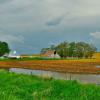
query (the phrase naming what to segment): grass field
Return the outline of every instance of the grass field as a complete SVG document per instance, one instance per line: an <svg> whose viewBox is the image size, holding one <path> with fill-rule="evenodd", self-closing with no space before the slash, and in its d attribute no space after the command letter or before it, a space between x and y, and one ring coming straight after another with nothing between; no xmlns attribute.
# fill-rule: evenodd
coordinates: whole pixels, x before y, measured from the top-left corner
<svg viewBox="0 0 100 100"><path fill-rule="evenodd" d="M100 52L98 52L94 54L92 58L99 59L100 59Z"/></svg>
<svg viewBox="0 0 100 100"><path fill-rule="evenodd" d="M4 70L0 70L0 100L100 100L100 86L98 86L90 84L85 84L83 85L75 81L53 80L55 79L49 78L42 78L34 76L23 75L21 74L9 73L9 72ZM23 68L41 70L46 70L62 72L76 73L85 74L85 73L90 74L100 74L100 68L95 67L98 66L100 66L100 59L98 55L98 53L95 57L95 59L56 59L38 58L34 58L16 59L2 59L0 62L0 68L6 69L13 68Z"/></svg>
<svg viewBox="0 0 100 100"><path fill-rule="evenodd" d="M70 81L56 80L47 78L43 78L45 79L39 77L33 76L24 75L20 74L10 73L4 70L0 70L0 100L100 100L100 86L98 86L90 84L85 84L83 85L75 81Z"/></svg>

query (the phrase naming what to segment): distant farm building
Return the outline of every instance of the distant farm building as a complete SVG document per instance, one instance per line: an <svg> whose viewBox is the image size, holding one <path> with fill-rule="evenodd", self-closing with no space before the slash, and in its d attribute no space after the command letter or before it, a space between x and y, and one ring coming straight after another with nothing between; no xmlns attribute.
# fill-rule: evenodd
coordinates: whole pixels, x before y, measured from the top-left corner
<svg viewBox="0 0 100 100"><path fill-rule="evenodd" d="M16 51L11 51L9 55L6 55L4 56L12 59L15 59L20 58L20 54L19 56Z"/></svg>
<svg viewBox="0 0 100 100"><path fill-rule="evenodd" d="M42 54L43 57L54 58L60 58L59 54L54 50L47 50L46 52Z"/></svg>

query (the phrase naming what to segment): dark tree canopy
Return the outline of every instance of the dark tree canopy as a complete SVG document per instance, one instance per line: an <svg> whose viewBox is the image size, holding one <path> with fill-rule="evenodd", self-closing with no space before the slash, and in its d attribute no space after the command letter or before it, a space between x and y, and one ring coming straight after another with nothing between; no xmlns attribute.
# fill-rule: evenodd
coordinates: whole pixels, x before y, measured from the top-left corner
<svg viewBox="0 0 100 100"><path fill-rule="evenodd" d="M55 46L54 45L49 48L44 48L40 51L44 52L48 50L56 50L59 55L63 58L70 57L85 58L91 58L96 51L97 51L96 47L92 44L87 43L83 42L69 42L71 43L64 41L66 42L63 42Z"/></svg>
<svg viewBox="0 0 100 100"><path fill-rule="evenodd" d="M10 50L8 44L5 42L1 42L0 40L0 57L6 54L9 54Z"/></svg>

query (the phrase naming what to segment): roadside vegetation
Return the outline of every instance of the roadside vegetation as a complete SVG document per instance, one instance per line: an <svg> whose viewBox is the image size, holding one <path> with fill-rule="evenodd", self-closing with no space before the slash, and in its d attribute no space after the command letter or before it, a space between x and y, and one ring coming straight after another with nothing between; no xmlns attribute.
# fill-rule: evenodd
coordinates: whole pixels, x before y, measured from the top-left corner
<svg viewBox="0 0 100 100"><path fill-rule="evenodd" d="M0 100L100 100L100 86L97 86L93 84L81 84L76 81L71 81L57 80L50 78L44 78L33 76L26 75L20 74L11 73L7 71L3 70L0 70Z"/></svg>
<svg viewBox="0 0 100 100"><path fill-rule="evenodd" d="M28 58L14 58L16 59L12 58L0 58L0 61L22 61L35 60L80 60L80 58L52 58L40 57L35 57L31 58L27 57Z"/></svg>
<svg viewBox="0 0 100 100"><path fill-rule="evenodd" d="M87 59L79 58L55 58L41 57L37 57L29 58L31 57L27 57L25 58L0 58L0 61L23 61L36 60L73 60L71 61L75 60L79 60L77 61L82 60L80 61L84 60L88 61L87 60L91 61L89 60L93 61L91 60L96 60L96 58ZM99 56L98 60L100 58Z"/></svg>

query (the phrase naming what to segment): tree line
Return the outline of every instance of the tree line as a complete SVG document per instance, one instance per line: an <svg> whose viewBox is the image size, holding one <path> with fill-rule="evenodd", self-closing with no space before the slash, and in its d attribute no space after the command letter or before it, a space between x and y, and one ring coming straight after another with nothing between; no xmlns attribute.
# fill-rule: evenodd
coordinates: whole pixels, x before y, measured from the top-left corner
<svg viewBox="0 0 100 100"><path fill-rule="evenodd" d="M6 54L9 54L10 50L9 45L8 47L8 43L0 41L0 57Z"/></svg>
<svg viewBox="0 0 100 100"><path fill-rule="evenodd" d="M41 54L45 53L47 50L54 50L61 56L59 57L65 58L69 57L84 58L91 58L93 55L97 50L97 48L92 44L91 44L84 42L70 42L70 43L65 41L63 42L62 42L57 45L52 45L48 48L42 48L41 50Z"/></svg>

